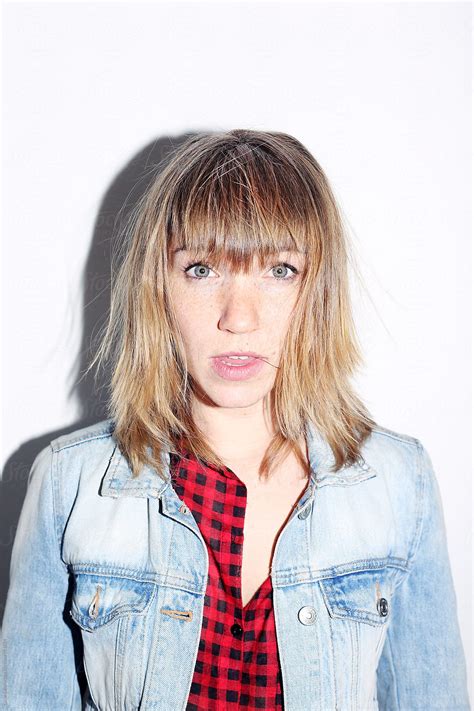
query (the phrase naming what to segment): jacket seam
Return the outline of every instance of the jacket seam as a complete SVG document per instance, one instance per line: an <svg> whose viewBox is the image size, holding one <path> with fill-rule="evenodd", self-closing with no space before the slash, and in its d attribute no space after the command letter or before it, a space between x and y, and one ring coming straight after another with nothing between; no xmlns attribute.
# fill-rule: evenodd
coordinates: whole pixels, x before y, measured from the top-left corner
<svg viewBox="0 0 474 711"><path fill-rule="evenodd" d="M416 444L417 448L416 467L416 481L415 488L417 503L417 508L415 528L411 549L408 553L407 561L408 569L407 577L409 576L414 564L415 558L419 550L421 538L425 520L426 498L426 470L422 471L421 461L422 463L423 446L417 439ZM392 679L393 694L396 705L396 710L400 711L400 705L392 644L392 629L390 624L387 629L387 638L386 642L388 651L387 658Z"/></svg>
<svg viewBox="0 0 474 711"><path fill-rule="evenodd" d="M412 446L417 446L419 442L417 438L407 435L398 434L390 430L380 427L374 427L371 431L380 434L384 436Z"/></svg>
<svg viewBox="0 0 474 711"><path fill-rule="evenodd" d="M417 441L417 482L416 482L418 506L417 515L413 540L411 548L412 552L408 554L407 564L410 572L414 564L415 559L420 547L420 542L425 525L426 515L426 497L427 481L426 483L427 474L426 469L422 470L421 464L422 460L423 447L419 441ZM421 492L417 492L420 487Z"/></svg>
<svg viewBox="0 0 474 711"><path fill-rule="evenodd" d="M69 439L62 443L58 442L60 438L54 439L50 442L54 452L58 452L62 450L88 441L92 441L112 436L112 429L110 424L97 432L92 432L88 434L83 434L71 439Z"/></svg>
<svg viewBox="0 0 474 711"><path fill-rule="evenodd" d="M51 464L50 469L50 481L52 498L53 516L53 521L54 529L58 551L58 556L62 566L65 571L69 572L68 565L62 560L62 534L61 527L59 523L58 511L59 507L58 498L59 477L57 476L57 472L59 464L57 457L57 452L52 448Z"/></svg>
<svg viewBox="0 0 474 711"><path fill-rule="evenodd" d="M389 625L387 632L388 643L390 672L393 680L393 685L394 695L396 703L396 709L399 711L400 709L400 705L398 692L397 679L395 671L394 662L394 657L392 649L391 634L391 629Z"/></svg>
<svg viewBox="0 0 474 711"><path fill-rule="evenodd" d="M331 666L332 680L334 687L334 700L337 707L337 703L339 692L339 684L338 684L335 666L335 660L336 658L334 649L334 642L333 638L335 633L334 628L334 622L330 615L328 618L329 630L329 636L331 651ZM321 699L321 693L320 696Z"/></svg>

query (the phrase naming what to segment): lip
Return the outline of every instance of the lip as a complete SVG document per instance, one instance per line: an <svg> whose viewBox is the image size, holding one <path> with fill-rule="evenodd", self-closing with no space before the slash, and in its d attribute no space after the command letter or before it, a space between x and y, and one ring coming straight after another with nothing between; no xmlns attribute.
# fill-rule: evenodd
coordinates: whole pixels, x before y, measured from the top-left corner
<svg viewBox="0 0 474 711"><path fill-rule="evenodd" d="M232 356L247 356L261 359L265 357L263 355L253 352L224 352L226 353L221 353L211 357L218 358L220 358Z"/></svg>
<svg viewBox="0 0 474 711"><path fill-rule="evenodd" d="M228 360L228 356L216 356L211 358L212 368L217 376L224 380L231 381L242 381L250 379L257 376L261 372L265 365L265 361L259 357L250 356L249 361L240 361L240 364L230 364ZM248 355L243 353L232 353L232 355Z"/></svg>

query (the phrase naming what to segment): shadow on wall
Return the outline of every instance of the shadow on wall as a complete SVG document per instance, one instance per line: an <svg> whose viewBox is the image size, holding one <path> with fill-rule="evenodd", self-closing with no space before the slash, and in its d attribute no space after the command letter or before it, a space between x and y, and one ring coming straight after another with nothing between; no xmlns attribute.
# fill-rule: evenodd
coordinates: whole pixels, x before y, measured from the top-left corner
<svg viewBox="0 0 474 711"><path fill-rule="evenodd" d="M84 268L82 280L82 309L83 331L79 353L71 366L71 379L74 383L67 394L68 401L78 397L80 417L76 422L64 428L48 432L21 445L7 460L0 483L0 542L2 553L0 564L0 622L3 616L9 581L9 572L12 547L22 505L26 492L28 476L35 457L52 439L97 422L108 417L106 405L108 381L110 374L101 370L94 382L94 369L82 377L91 360L93 342L103 324L107 320L110 304L110 281L112 253L115 248L114 241L121 232L124 221L159 170L163 168L173 151L195 132L173 137L162 137L149 144L133 157L114 179L103 197L94 226L90 249Z"/></svg>

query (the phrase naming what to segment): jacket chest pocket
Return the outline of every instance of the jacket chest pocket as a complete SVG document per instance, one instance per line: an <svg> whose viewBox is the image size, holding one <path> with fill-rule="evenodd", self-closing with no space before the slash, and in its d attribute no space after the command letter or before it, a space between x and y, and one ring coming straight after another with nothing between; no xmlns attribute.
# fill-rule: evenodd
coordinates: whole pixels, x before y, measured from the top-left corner
<svg viewBox="0 0 474 711"><path fill-rule="evenodd" d="M127 711L138 708L144 680L144 665L147 642L146 622L157 587L152 583L120 576L73 571L75 582L71 606L70 615L82 631L84 667L92 700L100 711Z"/></svg>
<svg viewBox="0 0 474 711"><path fill-rule="evenodd" d="M376 691L376 670L390 620L393 592L399 571L394 568L385 567L375 570L356 571L318 581L320 586L330 619L330 626L334 652L334 660L336 683L336 692L342 708L352 709L373 708Z"/></svg>

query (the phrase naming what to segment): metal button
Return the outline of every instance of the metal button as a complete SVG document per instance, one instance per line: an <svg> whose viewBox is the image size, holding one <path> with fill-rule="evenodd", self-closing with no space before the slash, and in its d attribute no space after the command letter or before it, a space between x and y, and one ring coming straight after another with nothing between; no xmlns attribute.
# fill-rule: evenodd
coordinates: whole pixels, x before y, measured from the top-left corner
<svg viewBox="0 0 474 711"><path fill-rule="evenodd" d="M388 614L388 602L385 598L381 597L377 602L377 609L379 613L380 616L387 616Z"/></svg>
<svg viewBox="0 0 474 711"><path fill-rule="evenodd" d="M307 518L310 512L311 505L309 505L304 508L298 513L298 518L303 519Z"/></svg>
<svg viewBox="0 0 474 711"><path fill-rule="evenodd" d="M314 607L310 606L303 606L298 612L298 617L301 623L307 625L313 624L316 620L316 611Z"/></svg>
<svg viewBox="0 0 474 711"><path fill-rule="evenodd" d="M233 636L239 639L242 637L243 629L240 624L236 623L234 623L231 627L230 629Z"/></svg>

